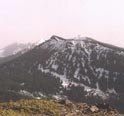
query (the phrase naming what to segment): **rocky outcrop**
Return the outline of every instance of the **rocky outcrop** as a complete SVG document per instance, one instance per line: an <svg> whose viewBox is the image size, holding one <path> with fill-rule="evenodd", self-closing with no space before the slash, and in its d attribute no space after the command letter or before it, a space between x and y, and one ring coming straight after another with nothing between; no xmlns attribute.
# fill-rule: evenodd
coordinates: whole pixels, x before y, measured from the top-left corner
<svg viewBox="0 0 124 116"><path fill-rule="evenodd" d="M86 115L92 116L94 114L100 114L99 116L103 115L104 116L108 115L109 114L111 116L111 115L113 116L118 115L117 111L108 104L103 104L91 105L84 103L74 103L69 100L58 100L60 101L56 101L56 102L65 106L69 109L69 110L66 115L69 116L88 116Z"/></svg>

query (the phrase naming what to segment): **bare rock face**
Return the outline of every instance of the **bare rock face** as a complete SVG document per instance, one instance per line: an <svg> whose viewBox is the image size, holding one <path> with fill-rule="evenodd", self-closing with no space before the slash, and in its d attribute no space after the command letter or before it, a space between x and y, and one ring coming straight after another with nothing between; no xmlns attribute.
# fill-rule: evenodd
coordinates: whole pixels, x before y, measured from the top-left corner
<svg viewBox="0 0 124 116"><path fill-rule="evenodd" d="M95 106L91 106L91 109L90 107L91 112L95 113L99 111L99 108Z"/></svg>
<svg viewBox="0 0 124 116"><path fill-rule="evenodd" d="M65 99L67 100L61 100L56 102L60 104L61 104L67 107L68 108L68 112L67 110L65 110L65 114L68 116L88 116L97 115L97 114L105 116L109 114L111 116L112 114L112 116L116 115L118 116L118 114L115 109L111 108L108 104L103 104L91 105L84 103L74 103L69 100Z"/></svg>
<svg viewBox="0 0 124 116"><path fill-rule="evenodd" d="M56 101L61 104L68 105L73 103L71 101L66 99L64 99Z"/></svg>

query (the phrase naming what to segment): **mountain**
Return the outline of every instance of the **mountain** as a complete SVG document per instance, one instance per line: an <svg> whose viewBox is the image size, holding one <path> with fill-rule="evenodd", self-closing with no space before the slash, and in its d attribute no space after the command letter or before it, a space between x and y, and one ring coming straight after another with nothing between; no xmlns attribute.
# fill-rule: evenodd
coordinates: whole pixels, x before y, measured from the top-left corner
<svg viewBox="0 0 124 116"><path fill-rule="evenodd" d="M21 55L26 52L32 48L33 48L34 44L29 43L25 44L21 43L14 43L12 44L11 44L1 49L0 50L0 63L2 63L13 59Z"/></svg>
<svg viewBox="0 0 124 116"><path fill-rule="evenodd" d="M124 107L124 75L124 49L100 42L88 37L82 37L70 39L65 39L54 35L50 39L35 47L29 51L14 59L10 61L4 63L0 65L0 95L1 93L0 100L4 101L12 99L16 100L23 96L26 96L34 98L56 98L65 97L71 100L78 102L82 102L93 103L91 104L102 102L106 102L113 105L120 110ZM16 98L12 96L17 96ZM9 92L9 97L8 95Z"/></svg>

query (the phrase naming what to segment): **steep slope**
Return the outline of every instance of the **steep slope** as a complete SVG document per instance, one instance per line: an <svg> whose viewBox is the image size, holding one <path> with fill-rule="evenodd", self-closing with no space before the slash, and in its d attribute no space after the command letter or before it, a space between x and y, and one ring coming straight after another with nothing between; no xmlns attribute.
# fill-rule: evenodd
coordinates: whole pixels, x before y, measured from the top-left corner
<svg viewBox="0 0 124 116"><path fill-rule="evenodd" d="M119 107L124 106L124 100L123 102L124 92L124 53L124 49L123 49L106 44L97 41L87 37L75 39L64 39L60 37L56 36L52 36L49 40L37 46L33 49L19 57L18 58L6 63L3 63L0 67L0 85L1 91L6 91L17 92L18 94L31 96L34 97L45 97L43 96L51 97L55 97L58 95L65 96L72 100L77 101L84 101L92 103L99 102L108 102L113 104Z"/></svg>

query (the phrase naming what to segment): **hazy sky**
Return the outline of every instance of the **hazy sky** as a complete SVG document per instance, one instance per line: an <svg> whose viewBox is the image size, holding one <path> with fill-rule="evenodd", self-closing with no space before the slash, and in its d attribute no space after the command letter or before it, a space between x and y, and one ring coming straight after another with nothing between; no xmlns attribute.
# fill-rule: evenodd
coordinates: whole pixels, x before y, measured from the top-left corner
<svg viewBox="0 0 124 116"><path fill-rule="evenodd" d="M76 36L80 34L82 36L88 36L98 40L116 45L124 47L124 0L0 0L0 48L10 43L15 42L35 42L41 39L47 39L52 35L58 35L67 38L71 38Z"/></svg>

